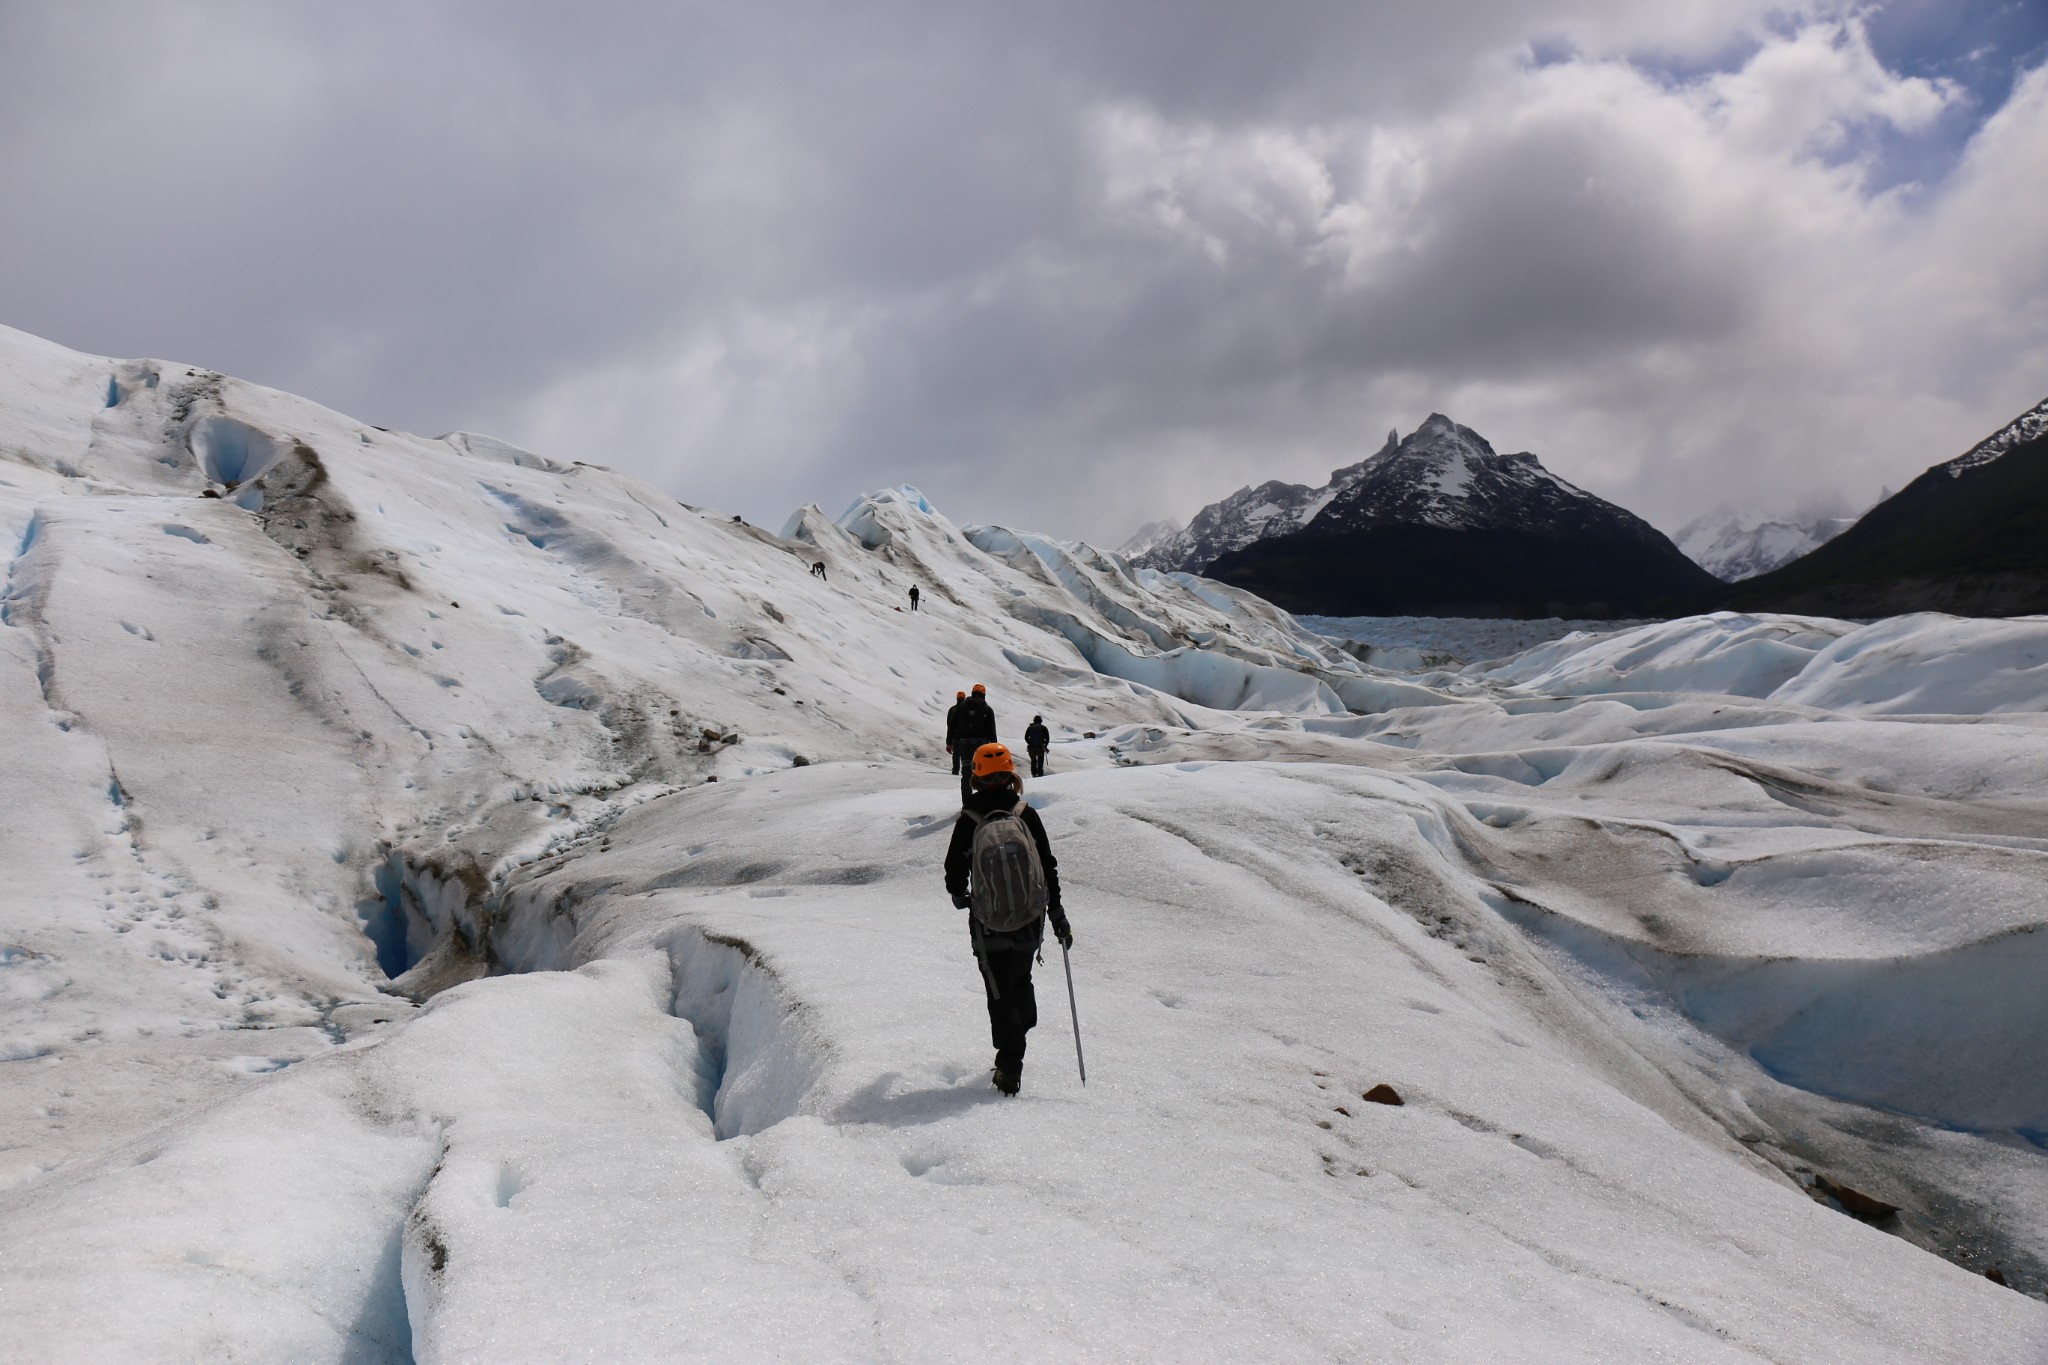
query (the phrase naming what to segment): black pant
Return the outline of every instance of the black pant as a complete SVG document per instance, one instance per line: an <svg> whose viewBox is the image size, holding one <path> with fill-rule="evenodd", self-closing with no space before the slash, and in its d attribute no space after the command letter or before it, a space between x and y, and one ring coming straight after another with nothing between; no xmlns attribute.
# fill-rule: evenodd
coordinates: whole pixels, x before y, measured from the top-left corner
<svg viewBox="0 0 2048 1365"><path fill-rule="evenodd" d="M1020 1072L1026 1049L1026 1034L1038 1022L1032 978L1033 954L1029 951L996 951L983 954L986 967L984 982L990 1019L992 1043L996 1050L995 1066L1014 1074Z"/></svg>
<svg viewBox="0 0 2048 1365"><path fill-rule="evenodd" d="M957 776L961 772L962 757L958 747L954 746L951 753L952 767L953 774Z"/></svg>
<svg viewBox="0 0 2048 1365"><path fill-rule="evenodd" d="M1044 769L1047 750L1041 749L1030 749L1028 753L1030 762L1030 776L1035 777L1041 777L1045 776Z"/></svg>

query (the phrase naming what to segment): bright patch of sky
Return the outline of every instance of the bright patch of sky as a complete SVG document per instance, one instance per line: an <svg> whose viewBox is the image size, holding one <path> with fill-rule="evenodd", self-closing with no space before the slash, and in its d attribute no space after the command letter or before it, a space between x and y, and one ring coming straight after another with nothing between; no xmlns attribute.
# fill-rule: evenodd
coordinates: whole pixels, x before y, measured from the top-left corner
<svg viewBox="0 0 2048 1365"><path fill-rule="evenodd" d="M2048 60L2048 5L2035 0L1892 0L1871 10L1864 24L1873 52L1888 69L1949 87L1955 93L1942 114L1918 134L1879 134L1873 182L1878 185L1914 182L1923 185L1942 178L1987 119L2005 105L2021 75Z"/></svg>
<svg viewBox="0 0 2048 1365"><path fill-rule="evenodd" d="M1629 64L1672 93L1713 87L1717 80L1739 75L1769 49L1810 49L1808 54L1838 68L1865 66L1864 79L1893 80L1900 86L1893 99L1836 121L1820 151L1830 163L1859 166L1865 186L1873 192L1900 189L1911 195L1941 181L1956 164L1971 139L2006 102L2023 74L2048 60L2048 5L2034 0L1882 0L1829 16L1827 7L1775 12L1714 50L1655 50L1629 54ZM1530 44L1531 65L1541 68L1584 59L1585 54L1572 42L1549 37Z"/></svg>

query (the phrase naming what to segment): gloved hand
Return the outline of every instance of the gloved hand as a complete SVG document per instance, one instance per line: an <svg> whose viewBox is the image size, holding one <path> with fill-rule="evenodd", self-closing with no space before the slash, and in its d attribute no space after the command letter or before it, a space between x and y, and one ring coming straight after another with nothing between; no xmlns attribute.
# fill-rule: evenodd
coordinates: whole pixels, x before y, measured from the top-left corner
<svg viewBox="0 0 2048 1365"><path fill-rule="evenodd" d="M1073 937L1070 926L1064 915L1052 919L1052 926L1055 937L1064 949L1071 949L1073 942Z"/></svg>
<svg viewBox="0 0 2048 1365"><path fill-rule="evenodd" d="M960 909L968 909L972 905L969 896L956 894L952 896L952 902L955 908Z"/></svg>

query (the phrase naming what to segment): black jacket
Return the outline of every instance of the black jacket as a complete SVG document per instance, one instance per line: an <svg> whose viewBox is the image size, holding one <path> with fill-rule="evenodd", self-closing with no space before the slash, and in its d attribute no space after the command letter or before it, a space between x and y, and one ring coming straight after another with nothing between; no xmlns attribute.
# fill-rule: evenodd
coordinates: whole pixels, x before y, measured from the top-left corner
<svg viewBox="0 0 2048 1365"><path fill-rule="evenodd" d="M948 746L953 745L958 737L958 719L959 713L965 704L965 698L955 702L946 712L946 742Z"/></svg>
<svg viewBox="0 0 2048 1365"><path fill-rule="evenodd" d="M1048 749L1050 740L1049 731L1043 724L1035 722L1025 730L1025 741L1027 750L1036 751Z"/></svg>
<svg viewBox="0 0 2048 1365"><path fill-rule="evenodd" d="M975 741L988 743L997 741L997 724L995 715L985 698L971 695L956 706L953 728L956 743Z"/></svg>
<svg viewBox="0 0 2048 1365"><path fill-rule="evenodd" d="M956 822L945 859L944 870L947 892L956 899L969 895L971 850L978 822L967 813L986 815L1008 809L1022 798L1004 787L977 790L971 794ZM1066 923L1057 872L1057 864L1038 812L1026 804L1021 817L1037 847L1046 882L1049 917L1058 928ZM986 951L1034 951L1042 940L1044 921L1043 917L1026 928L1010 934L982 933Z"/></svg>

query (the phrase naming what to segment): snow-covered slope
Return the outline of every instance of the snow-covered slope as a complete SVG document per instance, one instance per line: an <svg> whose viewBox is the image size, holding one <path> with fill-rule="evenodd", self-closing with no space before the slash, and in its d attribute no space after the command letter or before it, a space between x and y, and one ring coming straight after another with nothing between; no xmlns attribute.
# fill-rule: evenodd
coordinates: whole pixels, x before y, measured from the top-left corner
<svg viewBox="0 0 2048 1365"><path fill-rule="evenodd" d="M1780 518L1721 513L1699 517L1679 530L1673 538L1679 549L1696 563L1724 581L1735 582L1768 572L1804 555L1848 529L1856 521L1853 516L1807 515Z"/></svg>
<svg viewBox="0 0 2048 1365"><path fill-rule="evenodd" d="M1995 461L2018 447L2037 440L2048 433L2048 399L2044 399L1962 455L1936 467L1952 476L1958 476L1967 471Z"/></svg>
<svg viewBox="0 0 2048 1365"><path fill-rule="evenodd" d="M1175 521L1162 519L1145 523L1117 548L1117 553L1129 559L1138 560L1166 540L1176 535L1184 529Z"/></svg>
<svg viewBox="0 0 2048 1365"><path fill-rule="evenodd" d="M1573 639L1468 671L1378 673L1247 593L1018 530L955 527L911 489L878 491L833 518L807 507L777 537L607 473L468 436L422 440L180 365L103 361L0 332L0 533L8 547L0 683L7 747L0 906L0 1310L21 1359L300 1360L1173 1358L2037 1360L2048 1347L2048 1095L2040 1087L2048 757L2048 623L1713 617ZM1052 969L1019 1100L992 1093L977 973L937 868L957 799L939 747L943 707L971 681L990 685L1006 738L1042 712L1055 733L1051 776L1029 786L1060 855L1089 1085L1079 1086ZM1845 1216L1846 1187L1901 1206L1875 1225Z"/></svg>
<svg viewBox="0 0 2048 1365"><path fill-rule="evenodd" d="M1010 739L1040 710L1063 736L1121 720L1186 725L1209 704L1342 711L1332 687L1365 675L1336 645L1228 589L1145 573L1085 548L976 531L993 556L918 500L883 494L848 513L860 537L805 512L786 541L590 466L562 465L475 435L432 440L374 430L300 400L174 364L99 361L6 332L7 399L0 407L0 542L10 547L1 633L14 803L45 812L2 835L22 914L53 927L90 902L121 932L88 942L100 969L11 1022L0 1049L24 1057L61 1055L83 1036L125 1050L93 1021L136 996L190 1015L189 1062L203 1078L251 1043L217 1025L319 1027L327 1005L382 980L356 921L363 900L389 961L405 961L398 880L409 862L447 885L487 887L506 867L569 846L618 809L683 786L827 759L942 758L943 712L958 688L988 682ZM110 1129L76 1096L63 1117L8 1134L12 1176L33 1176L43 1142ZM437 982L485 968L446 945L425 971ZM905 611L910 584L923 585L923 610Z"/></svg>

